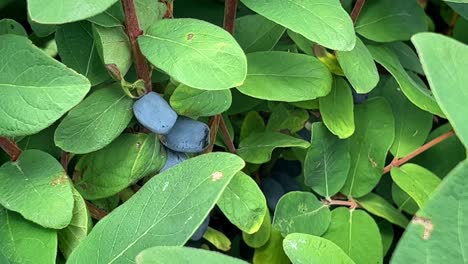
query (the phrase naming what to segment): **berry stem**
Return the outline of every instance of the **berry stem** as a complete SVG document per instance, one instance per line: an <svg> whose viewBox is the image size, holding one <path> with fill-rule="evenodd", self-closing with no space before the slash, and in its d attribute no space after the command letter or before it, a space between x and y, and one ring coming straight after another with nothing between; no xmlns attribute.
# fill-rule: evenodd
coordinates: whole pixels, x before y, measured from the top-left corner
<svg viewBox="0 0 468 264"><path fill-rule="evenodd" d="M394 160L388 165L384 168L383 173L384 174L388 173L394 167L399 167L414 158L427 150L432 147L455 135L455 132L452 130L449 131L439 136L420 147L406 156L400 159L396 159Z"/></svg>
<svg viewBox="0 0 468 264"><path fill-rule="evenodd" d="M152 70L149 64L146 59L141 52L137 40L138 37L144 33L139 26L138 19L136 12L135 6L133 0L122 0L125 17L126 30L130 41L133 56L138 77L143 80L145 84L145 88L147 93L151 91L152 87L151 76Z"/></svg>
<svg viewBox="0 0 468 264"><path fill-rule="evenodd" d="M97 207L93 204L87 201L85 201L88 209L92 217L93 218L97 220L101 220L102 219L106 216L109 215L107 214L109 213L104 210Z"/></svg>
<svg viewBox="0 0 468 264"><path fill-rule="evenodd" d="M19 157L22 151L14 141L9 139L5 137L0 137L0 146L10 157L12 161L16 161Z"/></svg>

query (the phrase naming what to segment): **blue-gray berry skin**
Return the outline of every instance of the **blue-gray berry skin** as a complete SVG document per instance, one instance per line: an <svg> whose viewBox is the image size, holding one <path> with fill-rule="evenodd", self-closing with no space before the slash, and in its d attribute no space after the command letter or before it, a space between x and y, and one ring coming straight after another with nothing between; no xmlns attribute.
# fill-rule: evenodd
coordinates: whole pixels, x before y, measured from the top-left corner
<svg viewBox="0 0 468 264"><path fill-rule="evenodd" d="M195 232L190 239L190 240L194 241L198 241L198 240L202 239L204 234L208 228L208 227L210 220L210 216L207 216L205 219Z"/></svg>
<svg viewBox="0 0 468 264"><path fill-rule="evenodd" d="M352 90L353 100L355 104L360 104L365 102L368 98L368 93L365 93L361 94L357 93L353 88Z"/></svg>
<svg viewBox="0 0 468 264"><path fill-rule="evenodd" d="M260 187L265 196L266 200L267 200L267 204L270 210L274 211L279 200L285 193L284 189L280 183L274 179L270 177L266 177L268 178L263 178L260 184Z"/></svg>
<svg viewBox="0 0 468 264"><path fill-rule="evenodd" d="M163 168L159 171L162 172L184 161L189 158L188 157L187 154L173 151L169 149L166 148L166 152L167 156L165 166L164 164Z"/></svg>
<svg viewBox="0 0 468 264"><path fill-rule="evenodd" d="M280 183L286 193L293 191L298 191L302 190L298 182L295 177L287 174L283 172L274 172L273 174L272 172L272 177L279 183Z"/></svg>
<svg viewBox="0 0 468 264"><path fill-rule="evenodd" d="M168 148L174 151L180 152L191 153L198 153L204 151L208 146L210 142L209 133L210 135L210 129L205 123L198 121L185 117L180 116L175 124L171 130L167 134L160 137L162 143Z"/></svg>
<svg viewBox="0 0 468 264"><path fill-rule="evenodd" d="M172 128L176 122L177 118L177 114L171 107L163 97L158 94L154 92L150 92L139 99L134 103L133 108L134 115L141 125L148 129L154 133L159 134L165 134L169 132Z"/></svg>

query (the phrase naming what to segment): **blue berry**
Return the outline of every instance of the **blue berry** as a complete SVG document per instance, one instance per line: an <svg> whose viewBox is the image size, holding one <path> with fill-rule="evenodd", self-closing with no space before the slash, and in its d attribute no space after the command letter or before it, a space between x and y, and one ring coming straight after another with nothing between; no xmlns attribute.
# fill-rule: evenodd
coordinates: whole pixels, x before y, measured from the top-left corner
<svg viewBox="0 0 468 264"><path fill-rule="evenodd" d="M198 241L198 240L202 239L204 234L208 228L208 227L210 220L210 216L208 215L202 223L195 232L190 239L190 240L194 241Z"/></svg>
<svg viewBox="0 0 468 264"><path fill-rule="evenodd" d="M184 153L176 152L166 148L166 152L167 156L165 166L164 164L163 168L159 171L162 172L188 159L188 156Z"/></svg>
<svg viewBox="0 0 468 264"><path fill-rule="evenodd" d="M191 153L198 153L204 151L208 146L210 142L209 133L210 135L210 129L205 123L181 116L177 120L175 124L171 130L165 135L161 136L161 142L168 148L174 151L180 152Z"/></svg>
<svg viewBox="0 0 468 264"><path fill-rule="evenodd" d="M157 134L165 134L169 132L176 122L177 118L177 114L171 107L163 97L158 94L154 92L150 92L139 99L134 103L133 107L133 111L136 118L144 127Z"/></svg>
<svg viewBox="0 0 468 264"><path fill-rule="evenodd" d="M270 210L274 211L279 200L285 193L284 189L279 182L270 177L266 177L268 178L263 178L260 184L260 187L265 196L266 200L267 200L267 204Z"/></svg>

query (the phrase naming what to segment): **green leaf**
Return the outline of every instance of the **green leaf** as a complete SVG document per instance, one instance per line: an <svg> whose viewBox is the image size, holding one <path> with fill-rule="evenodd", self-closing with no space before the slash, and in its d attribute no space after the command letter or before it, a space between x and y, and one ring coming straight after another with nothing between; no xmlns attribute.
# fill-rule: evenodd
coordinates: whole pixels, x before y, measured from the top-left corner
<svg viewBox="0 0 468 264"><path fill-rule="evenodd" d="M0 208L0 235L1 239L0 244L0 263L55 263L57 251L57 232L54 230L44 228L26 220L18 214L1 207Z"/></svg>
<svg viewBox="0 0 468 264"><path fill-rule="evenodd" d="M234 177L226 188L219 200L218 200L217 205L228 219L232 223L244 232L251 234L257 232L260 228L267 211L267 207L265 197L256 182L249 176L242 172L238 172Z"/></svg>
<svg viewBox="0 0 468 264"><path fill-rule="evenodd" d="M394 183L391 184L391 188L392 194L391 192L392 199L397 206L398 204L398 210L403 211L411 215L414 215L419 208L419 207L413 199L404 191Z"/></svg>
<svg viewBox="0 0 468 264"><path fill-rule="evenodd" d="M268 52L260 52L252 53L247 55L248 65L248 73L244 84L238 87L239 91L249 96L266 100L292 102L309 100L324 96L330 92L332 83L332 79L331 74L325 66L317 59L310 56L285 52L274 51Z"/></svg>
<svg viewBox="0 0 468 264"><path fill-rule="evenodd" d="M468 213L468 199L466 192L468 185L468 180L466 176L468 172L468 162L464 161L457 166L444 180L434 193L431 196L423 208L419 210L406 230L398 245L392 258L392 263L396 264L409 263L419 264L424 263L429 259L434 263L464 263L468 254L468 249L466 246L466 230L468 230L468 221L465 220Z"/></svg>
<svg viewBox="0 0 468 264"><path fill-rule="evenodd" d="M152 0L134 0L134 3L138 19L138 23L143 32L148 31L149 27L155 24L164 17L167 9L165 2L156 2Z"/></svg>
<svg viewBox="0 0 468 264"><path fill-rule="evenodd" d="M387 201L383 198L373 193L370 193L356 200L359 204L359 205L369 212L377 216L381 217L385 219L391 223L395 224L405 229L408 223L408 219L399 211L395 208Z"/></svg>
<svg viewBox="0 0 468 264"><path fill-rule="evenodd" d="M164 71L180 82L194 88L209 90L219 90L228 89L242 84L246 76L247 70L247 61L244 53L233 37L226 31L207 22L193 19L185 18L187 19L168 19L159 21L148 29L144 34L137 39L142 52L152 64Z"/></svg>
<svg viewBox="0 0 468 264"><path fill-rule="evenodd" d="M99 55L102 61L106 65L111 64L115 64L123 76L127 73L132 63L132 58L130 42L127 35L124 31L123 27L120 26L116 27L104 27L93 25L93 35L96 42L96 47Z"/></svg>
<svg viewBox="0 0 468 264"><path fill-rule="evenodd" d="M323 204L315 195L309 192L304 192L294 191L288 193L281 197L276 207L276 208L273 220L273 227L281 232L283 236L294 233L302 233L320 236L326 231L330 223L331 215L330 211L327 205Z"/></svg>
<svg viewBox="0 0 468 264"><path fill-rule="evenodd" d="M342 190L344 194L357 198L365 195L370 192L377 184L380 180L385 163L385 159L394 139L395 130L394 125L394 119L391 108L383 98L373 98L355 108L355 118L356 130L352 137L349 138L349 142L351 158L351 164L347 180Z"/></svg>
<svg viewBox="0 0 468 264"><path fill-rule="evenodd" d="M404 69L394 52L388 46L367 46L376 61L389 71L399 84L401 89L407 98L414 104L420 108L433 114L443 117L445 116L433 96L430 90L427 89L414 80Z"/></svg>
<svg viewBox="0 0 468 264"><path fill-rule="evenodd" d="M85 19L103 12L118 0L102 0L98 1L90 0L80 0L63 2L63 0L28 0L28 12L33 21L43 24L63 24Z"/></svg>
<svg viewBox="0 0 468 264"><path fill-rule="evenodd" d="M465 148L456 135L455 135L430 148L413 159L412 162L420 165L436 174L441 178L445 177L458 163L466 159L466 150ZM453 129L448 123L433 130L425 142L428 142ZM437 162L433 161L437 160Z"/></svg>
<svg viewBox="0 0 468 264"><path fill-rule="evenodd" d="M253 109L263 102L262 101L258 99L245 95L241 93L236 89L231 89L232 97L232 102L231 106L227 112L226 113L226 114L231 115L237 114L239 113L246 112Z"/></svg>
<svg viewBox="0 0 468 264"><path fill-rule="evenodd" d="M57 128L54 139L57 146L66 151L73 153L82 154L92 152L103 148L109 144L120 135L127 126L133 116L132 107L134 101L124 94L118 85L110 85L93 93L89 96L76 107L70 111Z"/></svg>
<svg viewBox="0 0 468 264"><path fill-rule="evenodd" d="M350 156L348 142L339 139L330 133L323 123L317 122L312 124L312 138L311 145L307 152L307 155L304 162L304 180L306 185L312 188L315 192L324 197L328 198L339 192L346 181L350 166Z"/></svg>
<svg viewBox="0 0 468 264"><path fill-rule="evenodd" d="M229 251L231 248L231 242L227 236L223 233L219 231L208 226L208 227L204 234L203 233L203 238L209 242L218 249L222 251Z"/></svg>
<svg viewBox="0 0 468 264"><path fill-rule="evenodd" d="M394 53L398 58L401 64L404 68L412 71L416 73L421 75L425 75L424 71L423 71L421 63L418 56L414 50L404 42L392 42L387 45Z"/></svg>
<svg viewBox="0 0 468 264"><path fill-rule="evenodd" d="M331 263L350 264L354 264L354 261L339 247L331 241L320 237L306 234L295 233L293 234L289 234L283 241L283 247L286 253L291 260L293 264L308 263Z"/></svg>
<svg viewBox="0 0 468 264"><path fill-rule="evenodd" d="M263 119L258 112L253 111L249 111L251 112L248 112L243 121L241 127L239 139L242 141L250 135L257 132L260 133L265 131L265 124Z"/></svg>
<svg viewBox="0 0 468 264"><path fill-rule="evenodd" d="M216 264L222 263L227 264L248 264L245 261L238 259L216 252L207 250L185 247L177 247L173 246L169 247L163 246L146 249L137 255L136 260L136 264L148 264L185 263L193 263Z"/></svg>
<svg viewBox="0 0 468 264"><path fill-rule="evenodd" d="M26 219L48 228L59 229L66 227L70 222L72 218L73 204L72 185L66 173L60 163L48 154L38 150L27 150L22 152L18 160L14 162L7 162L0 167L0 204L8 209L19 213Z"/></svg>
<svg viewBox="0 0 468 264"><path fill-rule="evenodd" d="M246 161L250 163L259 164L265 163L271 159L271 153L275 148L296 147L305 149L311 145L308 142L300 139L277 132L266 131L264 132L256 132L251 134L246 138L240 142L238 151L238 155Z"/></svg>
<svg viewBox="0 0 468 264"><path fill-rule="evenodd" d="M287 28L304 36L310 40L328 48L336 50L350 50L354 47L356 38L354 32L352 20L343 8L338 0L317 0L313 1L303 0L241 0L245 5L257 13ZM323 33L326 29L326 34Z"/></svg>
<svg viewBox="0 0 468 264"><path fill-rule="evenodd" d="M468 147L468 126L465 113L468 111L468 107L464 99L468 97L468 92L465 85L468 81L468 76L466 72L468 69L468 46L450 38L432 33L417 34L412 39L421 58L421 62L426 73L429 83L434 95L442 110L446 115L463 144Z"/></svg>
<svg viewBox="0 0 468 264"><path fill-rule="evenodd" d="M333 210L331 223L329 229L323 236L323 238L330 240L340 247L355 263L372 263L379 264L383 263L383 258L382 241L378 227L373 218L364 211L360 210L349 210L346 208L341 207Z"/></svg>
<svg viewBox="0 0 468 264"><path fill-rule="evenodd" d="M276 44L284 33L285 29L283 26L279 25L272 21L267 19L262 16L258 15L248 15L236 19L235 24L235 29L234 36L237 41L246 53L250 53L260 51L268 51L272 49Z"/></svg>
<svg viewBox="0 0 468 264"><path fill-rule="evenodd" d="M195 118L202 116L211 116L223 113L231 106L232 101L231 90L203 90L192 88L184 84L180 84L173 93L170 99L170 103L173 108L178 114Z"/></svg>
<svg viewBox="0 0 468 264"><path fill-rule="evenodd" d="M367 93L371 91L377 84L379 80L379 76L376 65L373 59L372 55L367 48L359 38L357 38L355 46L353 50L349 51L336 51L336 57L345 75L355 90L359 93Z"/></svg>
<svg viewBox="0 0 468 264"><path fill-rule="evenodd" d="M280 232L275 229L272 229L270 238L268 242L263 246L254 250L253 263L258 264L289 264L290 261L284 252L282 245L283 238Z"/></svg>
<svg viewBox="0 0 468 264"><path fill-rule="evenodd" d="M386 256L390 249L393 243L394 235L393 225L389 222L384 220L382 220L377 223L379 227L380 233L382 238L383 254L385 256Z"/></svg>
<svg viewBox="0 0 468 264"><path fill-rule="evenodd" d="M232 154L218 152L198 156L190 159L152 178L134 195L127 202L120 206L98 223L86 239L74 250L67 263L127 263L144 249L155 246L182 246L189 239L211 210L234 175L244 167L244 162L238 157ZM99 246L99 251L93 250Z"/></svg>
<svg viewBox="0 0 468 264"><path fill-rule="evenodd" d="M48 153L55 158L59 158L61 154L61 150L56 146L53 139L56 126L52 125L36 134L24 137L17 143L21 150L36 149Z"/></svg>
<svg viewBox="0 0 468 264"><path fill-rule="evenodd" d="M0 104L2 108L0 115L0 135L12 137L34 134L48 127L70 109L80 102L89 90L90 86L88 80L50 57L34 46L26 38L14 35L1 35L0 40L0 68L4 70L0 71ZM14 65L14 68L7 65Z"/></svg>
<svg viewBox="0 0 468 264"><path fill-rule="evenodd" d="M11 34L27 37L27 33L23 26L14 20L6 18L0 20L0 35Z"/></svg>
<svg viewBox="0 0 468 264"><path fill-rule="evenodd" d="M307 111L302 109L299 109L285 103L280 103L272 109L266 128L272 131L278 131L287 130L291 133L295 133L302 129L309 118L309 115Z"/></svg>
<svg viewBox="0 0 468 264"><path fill-rule="evenodd" d="M341 139L348 138L355 132L354 115L354 104L351 89L346 80L341 77L334 76L332 90L328 95L319 98L319 104L321 116L324 123L330 131Z"/></svg>
<svg viewBox="0 0 468 264"><path fill-rule="evenodd" d="M394 182L414 199L420 208L424 205L429 198L431 194L439 185L441 181L438 177L426 169L418 165L408 163L399 168L397 167L392 168L391 173L392 178Z"/></svg>
<svg viewBox="0 0 468 264"><path fill-rule="evenodd" d="M141 134L123 134L109 145L99 151L90 153L81 158L75 169L80 176L74 185L85 199L92 200L108 197L113 195L121 191L133 183L145 176L151 176L157 172L165 163L166 157L165 153L156 135L139 133Z"/></svg>
<svg viewBox="0 0 468 264"><path fill-rule="evenodd" d="M55 33L58 27L58 25L52 24L42 24L35 22L31 20L30 16L28 16L28 23L30 24L31 28L36 36L41 37L45 37L49 36L54 33Z"/></svg>
<svg viewBox="0 0 468 264"><path fill-rule="evenodd" d="M75 22L77 23L66 24L59 27L56 33L55 37L57 44L58 52L63 63L88 78L93 86L101 83L110 78L99 56L98 51L95 46L95 40L93 39L93 35L91 23L87 21Z"/></svg>
<svg viewBox="0 0 468 264"><path fill-rule="evenodd" d="M92 221L85 202L83 198L76 189L72 189L74 201L73 217L70 224L65 228L58 231L58 235L59 247L64 256L68 258L72 252L87 235L91 229L92 225Z"/></svg>
<svg viewBox="0 0 468 264"><path fill-rule="evenodd" d="M380 0L378 1L370 1L364 5L356 25L356 31L367 39L380 42L389 42L401 40L409 40L412 35L419 32L426 31L428 27L424 10L416 1L398 0Z"/></svg>
<svg viewBox="0 0 468 264"><path fill-rule="evenodd" d="M124 21L124 15L121 2L117 1L116 3L103 12L87 19L89 21L97 25L104 27L115 27L122 26Z"/></svg>
<svg viewBox="0 0 468 264"><path fill-rule="evenodd" d="M271 232L271 221L270 212L267 210L263 219L262 225L261 225L259 230L253 234L249 234L245 232L242 232L242 237L245 243L249 246L253 248L259 248L263 246L269 241Z"/></svg>
<svg viewBox="0 0 468 264"><path fill-rule="evenodd" d="M425 141L432 127L433 116L429 113L418 108L405 97L394 78L388 77L378 88L374 90L373 95L377 95L386 98L392 109L395 120L395 139L390 150L394 157L399 158L407 155L422 145Z"/></svg>
<svg viewBox="0 0 468 264"><path fill-rule="evenodd" d="M311 41L300 34L297 33L289 29L287 31L288 36L292 39L295 44L296 44L297 48L303 52L308 55L315 56L313 49L313 46L316 44L312 41Z"/></svg>

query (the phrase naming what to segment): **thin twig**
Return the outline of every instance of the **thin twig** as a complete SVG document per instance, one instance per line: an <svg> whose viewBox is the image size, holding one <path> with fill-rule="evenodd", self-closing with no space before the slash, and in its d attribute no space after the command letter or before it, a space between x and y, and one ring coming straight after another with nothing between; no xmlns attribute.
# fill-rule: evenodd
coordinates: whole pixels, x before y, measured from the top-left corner
<svg viewBox="0 0 468 264"><path fill-rule="evenodd" d="M225 0L224 20L224 29L230 33L232 34L234 33L235 25L235 20L237 12L238 0Z"/></svg>
<svg viewBox="0 0 468 264"><path fill-rule="evenodd" d="M69 162L70 160L70 156L68 152L62 151L61 154L60 161L62 166L65 170L66 172L68 169Z"/></svg>
<svg viewBox="0 0 468 264"><path fill-rule="evenodd" d="M210 136L210 143L208 147L205 151L205 153L209 153L212 152L214 145L216 141L216 138L218 131L220 120L222 116L220 115L216 115L212 117L211 117L209 121L210 133L209 138Z"/></svg>
<svg viewBox="0 0 468 264"><path fill-rule="evenodd" d="M356 24L358 18L360 14L365 3L365 0L357 0L357 1L351 13L351 18L354 24Z"/></svg>
<svg viewBox="0 0 468 264"><path fill-rule="evenodd" d="M102 219L109 214L108 213L108 212L95 206L95 205L87 201L85 201L88 209L92 217L93 218L97 220L101 220Z"/></svg>
<svg viewBox="0 0 468 264"><path fill-rule="evenodd" d="M150 92L152 90L151 75L152 71L150 66L146 59L141 52L137 40L138 37L144 33L139 26L138 19L136 12L135 6L133 0L122 0L124 10L127 35L128 35L130 42L133 56L135 64L135 68L137 72L138 78L142 79L145 83L146 92Z"/></svg>
<svg viewBox="0 0 468 264"><path fill-rule="evenodd" d="M420 147L406 156L400 159L397 159L393 161L388 165L384 168L383 173L384 174L388 173L394 167L399 167L414 158L427 150L432 147L455 135L455 131L451 130L434 139Z"/></svg>
<svg viewBox="0 0 468 264"><path fill-rule="evenodd" d="M16 143L16 142L5 137L0 137L0 146L10 157L12 161L16 161L19 157L20 156L22 151L21 150Z"/></svg>
<svg viewBox="0 0 468 264"><path fill-rule="evenodd" d="M452 36L453 34L454 29L457 23L458 19L460 16L457 12L453 12L451 19L445 34L448 36Z"/></svg>
<svg viewBox="0 0 468 264"><path fill-rule="evenodd" d="M224 141L227 147L230 152L235 154L237 151L233 143L233 141L231 137L230 136L228 129L224 120L223 116L221 116L219 124L219 126L221 130Z"/></svg>
<svg viewBox="0 0 468 264"><path fill-rule="evenodd" d="M352 199L348 200L332 200L322 199L322 203L328 206L337 205L347 206L348 207L353 210L354 209L358 208L359 206L356 201Z"/></svg>

